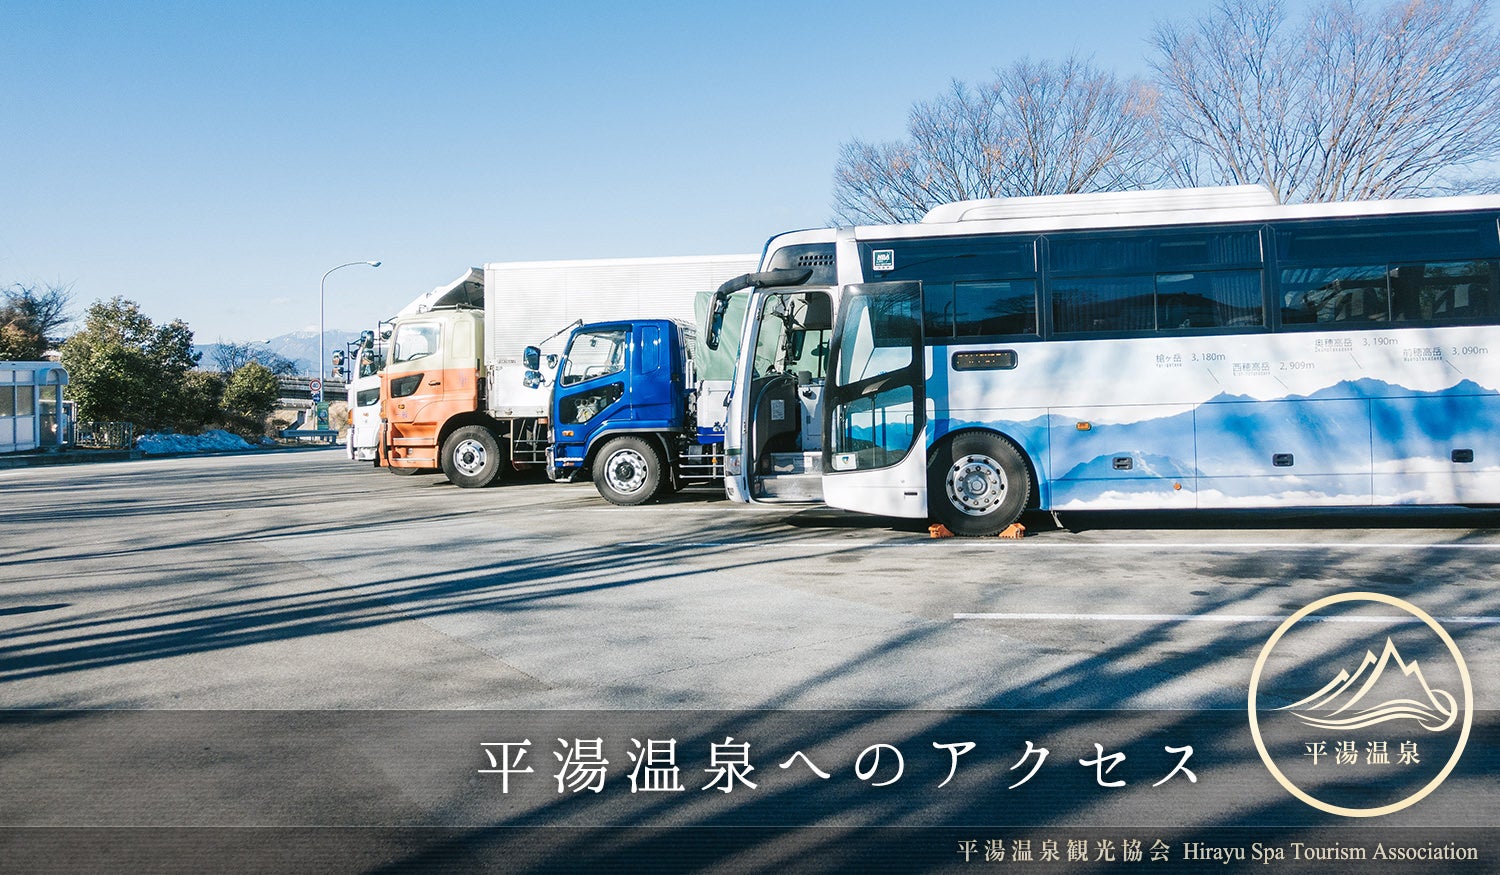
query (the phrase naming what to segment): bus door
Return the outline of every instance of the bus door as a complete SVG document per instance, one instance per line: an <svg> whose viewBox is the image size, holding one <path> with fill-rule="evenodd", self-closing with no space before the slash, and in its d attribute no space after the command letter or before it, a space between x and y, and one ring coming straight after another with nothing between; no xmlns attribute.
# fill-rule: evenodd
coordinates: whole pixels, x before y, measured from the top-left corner
<svg viewBox="0 0 1500 875"><path fill-rule="evenodd" d="M821 500L820 466L823 448L822 409L832 330L833 297L831 288L788 287L757 291L749 302L736 377L725 433L729 461L726 484L731 496L753 501L812 502Z"/></svg>
<svg viewBox="0 0 1500 875"><path fill-rule="evenodd" d="M921 285L917 282L888 282L845 286L841 291L824 406L823 495L827 505L883 515L916 518L927 517L927 478L924 434L926 423L926 358L923 338Z"/></svg>

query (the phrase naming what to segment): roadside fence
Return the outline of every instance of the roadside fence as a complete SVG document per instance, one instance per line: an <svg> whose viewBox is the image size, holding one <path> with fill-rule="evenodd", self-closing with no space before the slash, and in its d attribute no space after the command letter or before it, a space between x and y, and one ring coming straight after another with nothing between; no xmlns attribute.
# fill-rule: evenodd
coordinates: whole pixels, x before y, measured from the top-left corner
<svg viewBox="0 0 1500 875"><path fill-rule="evenodd" d="M74 445L79 447L109 449L131 449L134 444L134 424L130 422L93 422L79 421L74 428Z"/></svg>

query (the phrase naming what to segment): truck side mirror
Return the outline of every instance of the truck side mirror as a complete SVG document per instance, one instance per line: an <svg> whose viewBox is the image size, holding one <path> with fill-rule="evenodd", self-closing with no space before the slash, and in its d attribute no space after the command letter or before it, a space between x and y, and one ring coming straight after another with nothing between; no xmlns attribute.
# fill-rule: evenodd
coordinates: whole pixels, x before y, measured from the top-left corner
<svg viewBox="0 0 1500 875"><path fill-rule="evenodd" d="M523 363L527 369L534 371L539 370L541 353L539 347L535 346L526 346L523 352Z"/></svg>

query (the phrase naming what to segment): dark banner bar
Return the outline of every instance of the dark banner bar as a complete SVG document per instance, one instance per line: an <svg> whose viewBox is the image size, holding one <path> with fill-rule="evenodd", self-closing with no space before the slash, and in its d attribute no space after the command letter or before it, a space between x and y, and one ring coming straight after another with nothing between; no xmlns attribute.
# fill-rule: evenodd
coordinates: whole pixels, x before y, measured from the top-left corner
<svg viewBox="0 0 1500 875"><path fill-rule="evenodd" d="M557 871L609 864L665 871L701 868L918 871L964 867L1200 869L1209 864L1264 867L1259 871L1492 871L1500 866L1497 712L1478 712L1457 764L1420 801L1380 817L1346 817L1318 810L1290 793L1265 766L1242 711L681 711L0 711L0 857L27 870L77 871L81 869L366 871L412 867ZM1424 789L1448 753L1420 739L1360 739L1356 745L1310 737L1285 741L1304 789L1347 805L1374 807Z"/></svg>

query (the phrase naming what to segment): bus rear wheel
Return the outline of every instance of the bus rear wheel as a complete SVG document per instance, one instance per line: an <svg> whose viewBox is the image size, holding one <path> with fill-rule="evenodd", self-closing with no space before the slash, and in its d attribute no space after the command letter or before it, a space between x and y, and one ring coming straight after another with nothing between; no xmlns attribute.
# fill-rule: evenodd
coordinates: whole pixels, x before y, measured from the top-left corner
<svg viewBox="0 0 1500 875"><path fill-rule="evenodd" d="M648 441L633 437L620 437L612 440L601 449L592 467L593 480L600 495L613 504L625 506L639 505L652 499L660 492L664 479L660 454Z"/></svg>
<svg viewBox="0 0 1500 875"><path fill-rule="evenodd" d="M940 445L933 455L928 468L929 504L933 517L958 536L983 537L996 535L1018 520L1029 496L1031 484L1027 466L1014 445L999 436L966 431Z"/></svg>

